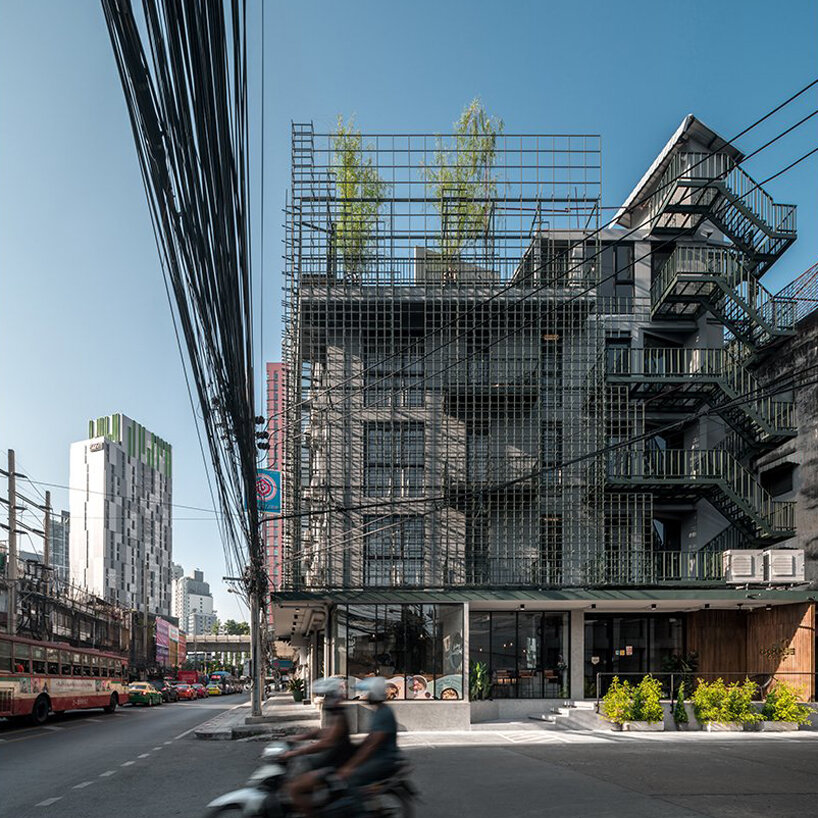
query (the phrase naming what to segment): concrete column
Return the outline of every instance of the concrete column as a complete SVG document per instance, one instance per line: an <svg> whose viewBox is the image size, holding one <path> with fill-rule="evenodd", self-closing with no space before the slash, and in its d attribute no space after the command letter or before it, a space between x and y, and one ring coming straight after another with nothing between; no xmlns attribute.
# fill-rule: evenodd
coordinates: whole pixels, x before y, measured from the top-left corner
<svg viewBox="0 0 818 818"><path fill-rule="evenodd" d="M584 698L584 610L571 609L569 616L569 623L570 657L569 662L570 684L570 695L572 700L580 700Z"/></svg>
<svg viewBox="0 0 818 818"><path fill-rule="evenodd" d="M470 699L469 691L470 689L470 682L469 673L470 669L469 646L470 637L469 624L469 615L470 607L469 603L463 603L463 674L464 682L463 699L467 701Z"/></svg>

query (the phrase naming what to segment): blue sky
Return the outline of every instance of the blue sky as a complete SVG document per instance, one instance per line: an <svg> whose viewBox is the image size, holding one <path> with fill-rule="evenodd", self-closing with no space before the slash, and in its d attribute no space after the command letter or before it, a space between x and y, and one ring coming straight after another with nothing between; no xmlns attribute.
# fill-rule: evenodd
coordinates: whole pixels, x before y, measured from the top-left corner
<svg viewBox="0 0 818 818"><path fill-rule="evenodd" d="M619 205L685 114L691 111L728 138L818 75L818 4L812 0L770 2L509 2L285 2L266 0L265 360L279 359L282 212L287 181L290 121L314 121L317 130L330 130L340 113L352 115L364 131L447 132L465 104L478 94L490 112L504 119L507 133L589 132L603 135L603 205ZM67 484L69 443L84 436L87 418L121 410L169 441L174 447L174 502L205 507L209 499L124 103L99 3L94 0L0 0L0 449L15 448L23 468L40 482ZM800 238L767 279L774 290L818 260L818 156L768 187L776 200L798 204ZM214 587L221 617L238 617L236 598L219 587L225 564L213 518L177 508L173 557L187 568L202 567ZM762 180L818 144L818 118L748 164L750 175ZM818 88L738 144L747 152L818 106ZM253 66L258 77L260 1L248 0L255 19ZM56 504L68 502L64 492L54 488Z"/></svg>

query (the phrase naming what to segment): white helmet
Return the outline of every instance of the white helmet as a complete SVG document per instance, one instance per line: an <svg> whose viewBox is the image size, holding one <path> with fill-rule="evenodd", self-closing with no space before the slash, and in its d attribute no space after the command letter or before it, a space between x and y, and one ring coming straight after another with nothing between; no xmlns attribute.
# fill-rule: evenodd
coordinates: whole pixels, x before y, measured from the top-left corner
<svg viewBox="0 0 818 818"><path fill-rule="evenodd" d="M324 696L325 703L333 701L339 701L343 699L344 695L344 683L342 679L335 677L318 678L312 685L313 693L318 696Z"/></svg>
<svg viewBox="0 0 818 818"><path fill-rule="evenodd" d="M356 690L367 697L368 701L373 703L386 701L387 697L386 679L377 675L376 677L367 677L357 683Z"/></svg>

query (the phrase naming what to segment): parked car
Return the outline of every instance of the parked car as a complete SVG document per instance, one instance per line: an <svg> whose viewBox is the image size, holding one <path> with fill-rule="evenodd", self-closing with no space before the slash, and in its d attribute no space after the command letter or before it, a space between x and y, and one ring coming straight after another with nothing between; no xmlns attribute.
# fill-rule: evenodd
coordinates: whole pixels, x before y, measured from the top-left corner
<svg viewBox="0 0 818 818"><path fill-rule="evenodd" d="M130 703L134 705L139 704L147 706L152 706L162 704L162 696L160 692L148 682L134 682L129 685L128 690L128 696Z"/></svg>
<svg viewBox="0 0 818 818"><path fill-rule="evenodd" d="M218 696L222 695L222 690L220 685L212 682L207 685L206 691L208 696Z"/></svg>
<svg viewBox="0 0 818 818"><path fill-rule="evenodd" d="M195 690L195 691L198 698L206 698L208 695L205 685L199 683L195 683L190 686Z"/></svg>
<svg viewBox="0 0 818 818"><path fill-rule="evenodd" d="M194 700L198 698L197 692L194 690L192 686L184 683L178 683L175 687L179 700Z"/></svg>
<svg viewBox="0 0 818 818"><path fill-rule="evenodd" d="M174 688L164 680L152 680L151 683L157 691L159 691L162 697L163 702L178 701L178 694Z"/></svg>

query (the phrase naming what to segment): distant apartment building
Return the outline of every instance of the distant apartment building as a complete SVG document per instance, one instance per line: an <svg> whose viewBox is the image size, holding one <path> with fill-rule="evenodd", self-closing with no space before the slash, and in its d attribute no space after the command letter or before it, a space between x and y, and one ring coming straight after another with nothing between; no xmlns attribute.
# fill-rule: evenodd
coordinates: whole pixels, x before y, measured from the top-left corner
<svg viewBox="0 0 818 818"><path fill-rule="evenodd" d="M797 427L814 432L814 407L802 412L790 393L767 387L785 355L801 367L815 363L814 339L796 293L770 293L761 281L796 239L796 206L777 202L742 170L743 152L689 114L663 147L608 225L601 222L602 147L597 135L498 135L475 146L461 135L439 136L432 151L424 135L362 137L357 153L334 134L316 133L310 123L292 126L293 179L288 208L284 359L289 372L282 493L286 508L280 590L272 596L277 638L289 638L312 676L345 675L349 690L372 673L389 677L392 697L417 704L439 698L436 715L468 728L471 667L481 661L492 699L592 699L614 677L658 672L694 651L701 674L767 675L786 670L809 697L815 693L815 588L815 558L814 517L795 518L815 495L794 465L815 453ZM351 160L383 180L378 203L368 187L338 179ZM448 185L471 161L475 170L469 184Z"/></svg>
<svg viewBox="0 0 818 818"><path fill-rule="evenodd" d="M55 575L61 582L68 582L70 578L70 556L69 551L70 515L68 511L62 511L52 516L50 526L50 557Z"/></svg>
<svg viewBox="0 0 818 818"><path fill-rule="evenodd" d="M163 616L171 614L172 500L172 456L170 444L125 415L119 413L89 421L88 438L70 445L70 576L73 583L120 606Z"/></svg>
<svg viewBox="0 0 818 818"><path fill-rule="evenodd" d="M269 446L268 455L268 469L283 469L284 457L284 411L286 404L286 366L281 363L267 363L267 425ZM281 547L283 526L280 520L265 522L265 534L267 553L267 563L268 579L271 590L280 589L282 580L282 568Z"/></svg>
<svg viewBox="0 0 818 818"><path fill-rule="evenodd" d="M178 619L180 628L190 635L206 633L211 631L216 618L213 608L213 599L210 589L209 583L205 582L203 572L195 569L192 576L179 576L174 579L174 591L173 595L174 605L173 615ZM174 570L177 574L181 566L174 566Z"/></svg>

